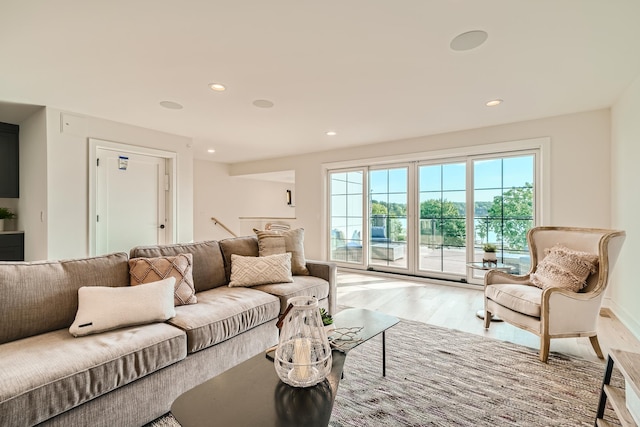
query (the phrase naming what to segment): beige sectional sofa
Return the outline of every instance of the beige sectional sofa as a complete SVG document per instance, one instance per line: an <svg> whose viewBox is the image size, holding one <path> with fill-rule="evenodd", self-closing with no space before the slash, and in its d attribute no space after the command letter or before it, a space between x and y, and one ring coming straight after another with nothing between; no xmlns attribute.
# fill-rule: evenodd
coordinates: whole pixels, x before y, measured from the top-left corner
<svg viewBox="0 0 640 427"><path fill-rule="evenodd" d="M290 297L300 295L315 296L332 314L336 307L335 264L306 261L310 276L293 276L293 282L245 287L229 287L231 254L258 256L258 241L254 236L186 244L132 248L130 255L119 253L84 259L23 263L0 263L0 426L49 425L60 426L141 426L167 412L174 399L185 391L262 351L277 342L276 321ZM189 252L193 257L193 280L198 303L175 307L176 316L167 321L128 327L76 338L68 332L78 309L78 289L83 286L125 287L129 285L129 258L169 256Z"/></svg>

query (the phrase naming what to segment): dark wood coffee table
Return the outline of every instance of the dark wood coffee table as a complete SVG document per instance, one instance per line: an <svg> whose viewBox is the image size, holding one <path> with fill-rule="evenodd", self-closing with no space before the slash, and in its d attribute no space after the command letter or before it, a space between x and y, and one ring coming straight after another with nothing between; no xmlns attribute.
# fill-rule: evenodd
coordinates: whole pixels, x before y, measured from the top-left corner
<svg viewBox="0 0 640 427"><path fill-rule="evenodd" d="M340 341L345 345L342 351L334 349L332 353L332 369L326 380L312 387L306 388L291 387L280 380L276 373L273 360L261 353L184 393L175 400L171 408L172 414L183 427L217 426L232 427L277 426L281 427L292 426L321 426L326 427L329 422L343 367L348 351L376 335L383 334L383 375L385 371L385 348L384 331L399 322L397 318L385 314L363 309L347 309L333 316L337 328L362 327L356 340Z"/></svg>

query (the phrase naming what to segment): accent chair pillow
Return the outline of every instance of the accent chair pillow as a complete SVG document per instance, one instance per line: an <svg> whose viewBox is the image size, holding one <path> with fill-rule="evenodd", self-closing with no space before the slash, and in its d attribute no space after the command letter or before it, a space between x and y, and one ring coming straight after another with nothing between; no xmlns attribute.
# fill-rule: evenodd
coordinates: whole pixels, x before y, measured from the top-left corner
<svg viewBox="0 0 640 427"><path fill-rule="evenodd" d="M247 256L247 257L234 254L231 255L231 275L229 287L249 287L258 285L278 283L288 283L293 282L291 270L291 253L285 253L260 257Z"/></svg>
<svg viewBox="0 0 640 427"><path fill-rule="evenodd" d="M170 277L175 278L174 303L177 306L197 303L196 293L193 278L193 255L189 253L172 256L149 258L134 258L129 260L130 278L130 285L133 286L155 282Z"/></svg>
<svg viewBox="0 0 640 427"><path fill-rule="evenodd" d="M545 250L546 255L537 266L536 270L530 277L531 283L540 288L545 289L552 287L558 287L578 292L585 287L587 278L597 271L598 259L598 255L590 253L573 250L561 245L557 245L553 247Z"/></svg>
<svg viewBox="0 0 640 427"><path fill-rule="evenodd" d="M293 275L309 275L309 272L306 266L306 260L304 254L304 229L300 228L298 229L283 231L271 231L265 230L263 231L254 229L258 237L258 243L260 249L260 241L266 239L267 234L284 237L285 251L291 253L291 267ZM274 243L267 245L265 242L265 247L269 246L271 251L280 250L280 243ZM259 256L263 256L262 251Z"/></svg>
<svg viewBox="0 0 640 427"><path fill-rule="evenodd" d="M171 277L160 281L139 286L112 287L90 286L80 287L78 291L78 310L74 321L68 331L76 337L107 331L124 327L165 321L176 315L173 299L174 292L175 278Z"/></svg>

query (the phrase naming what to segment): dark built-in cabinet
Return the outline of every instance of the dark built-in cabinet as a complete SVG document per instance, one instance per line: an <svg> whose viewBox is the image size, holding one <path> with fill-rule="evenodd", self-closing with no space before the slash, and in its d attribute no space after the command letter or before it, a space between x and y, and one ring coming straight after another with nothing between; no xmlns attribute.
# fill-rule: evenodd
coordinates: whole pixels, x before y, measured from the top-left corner
<svg viewBox="0 0 640 427"><path fill-rule="evenodd" d="M19 126L0 122L0 198L19 198Z"/></svg>
<svg viewBox="0 0 640 427"><path fill-rule="evenodd" d="M0 261L24 261L24 232L0 232Z"/></svg>

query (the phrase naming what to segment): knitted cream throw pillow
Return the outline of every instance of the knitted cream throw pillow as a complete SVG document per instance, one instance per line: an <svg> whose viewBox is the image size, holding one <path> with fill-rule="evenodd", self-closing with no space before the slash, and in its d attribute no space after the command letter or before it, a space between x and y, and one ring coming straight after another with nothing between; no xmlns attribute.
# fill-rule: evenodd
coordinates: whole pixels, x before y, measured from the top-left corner
<svg viewBox="0 0 640 427"><path fill-rule="evenodd" d="M557 245L549 249L545 250L546 255L538 265L536 271L530 277L531 283L540 288L544 289L552 287L558 287L578 292L586 285L586 281L589 276L597 271L598 255L574 250L568 248L561 245Z"/></svg>
<svg viewBox="0 0 640 427"><path fill-rule="evenodd" d="M291 253L285 253L266 256L253 257L249 256L241 256L234 254L231 255L231 275L229 287L249 287L257 285L279 283L289 283L293 282L291 271Z"/></svg>

